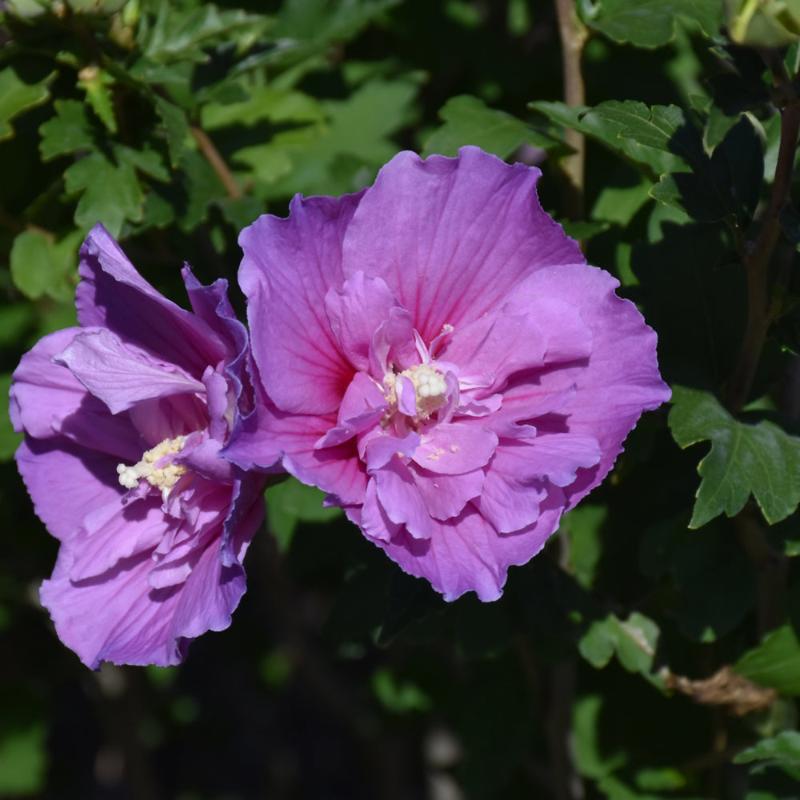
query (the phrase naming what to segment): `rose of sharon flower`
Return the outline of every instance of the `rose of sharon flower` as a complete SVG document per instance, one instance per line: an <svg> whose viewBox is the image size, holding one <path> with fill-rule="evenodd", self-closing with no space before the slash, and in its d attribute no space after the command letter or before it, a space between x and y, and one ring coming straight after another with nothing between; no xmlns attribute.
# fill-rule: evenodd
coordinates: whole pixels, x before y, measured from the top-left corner
<svg viewBox="0 0 800 800"><path fill-rule="evenodd" d="M266 467L279 455L285 468L300 480L320 488L407 573L425 578L449 601L472 589L487 602L500 596L509 565L523 564L539 552L563 514L603 480L643 410L655 408L670 397L657 369L656 338L633 304L616 296L617 281L607 273L587 265L578 247L540 207L535 190L540 171L520 164L511 165L469 146L455 159L402 152L382 169L374 185L360 194L338 198L294 198L288 220L265 215L243 231L240 282L247 296L253 352L260 376L261 403L235 434L226 454L244 468Z"/></svg>
<svg viewBox="0 0 800 800"><path fill-rule="evenodd" d="M54 572L39 592L61 639L92 669L105 659L114 663L172 665L183 659L189 640L207 631L225 629L246 587L241 560L263 516L263 477L243 474L218 455L237 417L248 350L247 333L228 304L225 280L204 288L185 266L183 276L194 314L164 298L141 277L106 230L97 225L82 246L76 302L80 326L45 336L22 360L14 374L11 395L11 420L26 436L16 454L17 463L39 516L61 544Z"/></svg>

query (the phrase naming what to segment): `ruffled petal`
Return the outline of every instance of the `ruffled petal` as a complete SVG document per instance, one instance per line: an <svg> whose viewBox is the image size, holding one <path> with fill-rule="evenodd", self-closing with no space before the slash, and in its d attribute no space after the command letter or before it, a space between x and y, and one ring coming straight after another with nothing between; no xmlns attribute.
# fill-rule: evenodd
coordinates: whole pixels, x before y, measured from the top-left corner
<svg viewBox="0 0 800 800"><path fill-rule="evenodd" d="M124 491L117 481L116 458L84 448L61 437L46 440L26 439L17 450L16 457L17 466L39 517L53 536L64 542L77 535L83 526L86 515L94 509L118 508Z"/></svg>
<svg viewBox="0 0 800 800"><path fill-rule="evenodd" d="M352 440L336 446L317 449L316 444L335 423L330 416L297 415L282 413L263 395L254 412L238 425L228 445L223 452L223 456L244 470L260 469L265 470L275 469L279 460L283 468L303 482L316 486L325 492L336 496L342 504L362 503L367 482L365 470L359 459L355 444Z"/></svg>
<svg viewBox="0 0 800 800"><path fill-rule="evenodd" d="M523 308L543 294L555 296L575 308L592 333L592 353L587 362L544 371L535 381L505 393L501 414L524 418L529 415L526 410L532 401L540 405L546 395L563 397L563 402L559 411L565 418L569 431L594 438L599 444L603 456L597 466L587 471L567 491L570 508L604 479L622 448L623 441L644 411L654 409L669 399L670 391L659 375L656 351L656 334L646 324L634 304L617 296L618 281L604 271L580 264L540 270L528 279L515 294L509 306Z"/></svg>
<svg viewBox="0 0 800 800"><path fill-rule="evenodd" d="M425 160L410 152L401 152L382 168L373 186L365 193L347 229L344 242L344 273L349 276L361 270L367 275L384 279L401 304L411 312L415 327L429 343L447 322L458 327L496 309L500 301L525 277L542 266L583 261L580 249L540 207L535 190L540 170L520 164L511 166L475 147L463 147L458 158L431 157Z"/></svg>
<svg viewBox="0 0 800 800"><path fill-rule="evenodd" d="M564 498L558 489L542 505L540 514L535 524L514 534L500 535L476 510L468 508L458 518L444 522L432 521L433 530L430 537L424 540L414 539L405 530L387 542L373 540L408 574L426 579L449 602L473 590L482 601L494 601L501 595L509 566L524 564L539 552L549 536L556 528L563 510Z"/></svg>
<svg viewBox="0 0 800 800"><path fill-rule="evenodd" d="M285 412L316 414L335 413L342 396L353 375L353 370L333 332L326 311L325 299L330 290L341 288L344 278L341 268L341 251L344 232L359 201L358 195L336 199L295 197L290 206L290 216L284 220L267 214L242 231L239 241L244 253L239 275L240 284L248 300L248 316L253 352L264 386L275 405Z"/></svg>
<svg viewBox="0 0 800 800"><path fill-rule="evenodd" d="M10 393L10 413L16 429L40 439L62 435L75 441L84 447L115 455L121 460L139 457L142 451L142 438L127 418L111 416L105 404L90 395L69 369L53 361L82 331L78 328L70 328L46 336L24 355L13 375Z"/></svg>
<svg viewBox="0 0 800 800"><path fill-rule="evenodd" d="M397 305L392 293L384 281L380 278L365 277L362 272L358 272L345 281L341 289L331 288L325 296L325 308L332 331L338 342L342 352L356 370L366 372L369 368L369 352L373 334L388 317L390 310Z"/></svg>
<svg viewBox="0 0 800 800"><path fill-rule="evenodd" d="M415 538L428 538L432 532L432 519L409 467L397 459L393 459L375 474L378 501L388 518L397 525L404 525L409 534Z"/></svg>
<svg viewBox="0 0 800 800"><path fill-rule="evenodd" d="M107 405L112 414L127 410L142 401L177 394L205 393L205 385L192 377L178 366L157 361L142 351L128 346L118 337L106 329L100 328L83 332L74 337L65 350L57 356L57 362L67 367L88 391Z"/></svg>
<svg viewBox="0 0 800 800"><path fill-rule="evenodd" d="M156 291L136 270L115 240L102 225L96 225L90 232L80 251L80 282L76 292L76 303L80 324L84 327L106 327L126 342L144 349L156 357L181 366L195 376L199 376L208 364L216 364L227 356L227 347L214 330L200 317L180 307Z"/></svg>
<svg viewBox="0 0 800 800"><path fill-rule="evenodd" d="M371 478L367 486L363 504L360 508L352 507L347 509L347 513L351 520L360 526L363 532L368 538L387 541L401 532L402 525L392 522L378 499L377 492L377 482L376 478Z"/></svg>
<svg viewBox="0 0 800 800"><path fill-rule="evenodd" d="M512 374L528 369L533 369L561 361L574 361L587 358L592 350L592 333L576 311L558 300L540 296L523 312L511 313L505 308L494 314L488 314L462 328L456 329L442 354L442 358L459 366L459 378L463 385L482 388L488 394L500 390Z"/></svg>
<svg viewBox="0 0 800 800"><path fill-rule="evenodd" d="M463 474L480 468L486 465L493 455L498 442L496 434L482 427L479 420L460 423L444 423L436 425L423 435L419 447L414 451L413 459L420 467L433 472L451 475Z"/></svg>
<svg viewBox="0 0 800 800"><path fill-rule="evenodd" d="M480 496L484 485L485 472L479 469L465 474L455 475L449 475L439 474L416 467L412 471L417 488L430 515L439 520L446 520L459 515L469 501Z"/></svg>
<svg viewBox="0 0 800 800"><path fill-rule="evenodd" d="M52 577L41 585L40 596L42 603L49 611L60 639L77 654L83 663L95 670L103 660L118 664L171 666L180 662L185 654L185 644L171 635L171 623L180 592L180 586L162 590L152 590L147 581L152 565L149 553L145 552L117 564L115 568L101 577L77 583L68 579L73 556L62 548Z"/></svg>
<svg viewBox="0 0 800 800"><path fill-rule="evenodd" d="M78 581L103 575L120 561L143 552L150 552L160 541L170 526L176 526L179 522L165 516L161 509L161 497L150 495L136 502L124 504L121 497L116 504L88 508L78 535L70 539L70 549L73 555L69 573L70 580Z"/></svg>

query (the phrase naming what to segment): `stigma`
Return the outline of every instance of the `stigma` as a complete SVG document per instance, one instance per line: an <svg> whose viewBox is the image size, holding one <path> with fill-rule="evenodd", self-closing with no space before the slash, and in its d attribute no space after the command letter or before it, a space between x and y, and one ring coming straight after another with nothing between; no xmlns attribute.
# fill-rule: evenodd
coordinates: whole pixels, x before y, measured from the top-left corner
<svg viewBox="0 0 800 800"><path fill-rule="evenodd" d="M164 440L154 447L144 452L140 461L131 466L121 463L117 465L118 480L120 485L128 489L135 489L139 484L141 480L145 480L152 486L160 490L164 501L168 498L170 491L187 471L185 466L171 461L169 457L180 453L185 444L187 437L182 435L174 438Z"/></svg>
<svg viewBox="0 0 800 800"><path fill-rule="evenodd" d="M426 420L446 402L447 386L444 375L430 364L423 363L405 370L398 374L391 372L386 374L383 382L386 398L393 410L398 410L418 420ZM414 394L413 398L399 397L401 393L408 392L410 388ZM405 377L407 381L398 380Z"/></svg>

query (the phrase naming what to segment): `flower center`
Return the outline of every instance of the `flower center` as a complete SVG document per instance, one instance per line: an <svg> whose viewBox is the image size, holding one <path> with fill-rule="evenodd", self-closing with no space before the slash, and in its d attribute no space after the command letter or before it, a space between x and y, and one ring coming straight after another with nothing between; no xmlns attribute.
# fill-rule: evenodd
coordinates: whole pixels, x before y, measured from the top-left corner
<svg viewBox="0 0 800 800"><path fill-rule="evenodd" d="M446 402L447 387L444 375L429 364L421 364L405 370L398 374L393 373L387 373L384 378L385 397L392 407L408 414L411 410L411 399L399 398L398 393L409 390L408 383L397 379L401 377L407 378L413 388L413 416L417 419L427 419Z"/></svg>
<svg viewBox="0 0 800 800"><path fill-rule="evenodd" d="M164 500L166 500L171 490L182 476L187 472L187 468L180 464L173 463L169 457L180 453L185 444L187 437L182 435L171 439L166 439L151 449L144 452L140 461L132 466L128 466L122 463L117 465L118 480L121 485L128 489L135 489L139 484L140 480L144 479L152 486L160 489Z"/></svg>

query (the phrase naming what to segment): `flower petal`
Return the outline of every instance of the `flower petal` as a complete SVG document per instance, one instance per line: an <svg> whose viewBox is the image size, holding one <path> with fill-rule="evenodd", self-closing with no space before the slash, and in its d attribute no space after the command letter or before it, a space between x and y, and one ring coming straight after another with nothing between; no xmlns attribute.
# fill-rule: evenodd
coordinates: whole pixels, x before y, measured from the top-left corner
<svg viewBox="0 0 800 800"><path fill-rule="evenodd" d="M390 310L397 305L391 292L386 284L381 278L365 277L362 272L357 272L345 281L341 289L331 288L325 296L325 307L330 325L343 353L355 369L365 372L369 370L369 352L373 334L388 317Z"/></svg>
<svg viewBox="0 0 800 800"><path fill-rule="evenodd" d="M121 460L138 459L143 449L141 437L127 418L110 416L106 405L90 395L85 388L65 366L53 362L53 358L67 347L80 332L80 328L71 328L45 336L23 357L14 373L10 394L10 413L16 429L23 430L31 436L42 439L61 434L88 448L115 455Z"/></svg>
<svg viewBox="0 0 800 800"><path fill-rule="evenodd" d="M416 467L412 471L417 488L421 495L429 514L439 520L445 520L459 515L469 501L481 495L485 477L485 472L481 469L458 475L451 475L439 474Z"/></svg>
<svg viewBox="0 0 800 800"><path fill-rule="evenodd" d="M84 327L97 326L107 328L127 342L144 349L153 355L178 365L198 377L208 364L216 364L228 354L226 345L203 319L180 307L155 290L136 270L118 244L102 225L96 225L90 232L80 251L80 282L76 292L76 303L80 324Z"/></svg>
<svg viewBox="0 0 800 800"><path fill-rule="evenodd" d="M367 486L363 505L360 509L359 524L363 532L368 538L388 541L400 532L402 526L392 522L377 497L377 478L371 478ZM354 509L348 509L351 513Z"/></svg>
<svg viewBox="0 0 800 800"><path fill-rule="evenodd" d="M129 409L141 401L178 394L206 393L203 382L194 379L178 366L156 361L142 351L133 349L108 330L100 328L79 333L57 358L57 362L66 366L91 394L104 402L113 415Z"/></svg>
<svg viewBox="0 0 800 800"><path fill-rule="evenodd" d="M248 316L254 356L265 388L276 407L286 412L316 414L335 413L342 396L353 375L353 368L343 353L325 311L328 291L342 287L344 276L341 269L341 250L344 231L359 201L359 195L338 198L293 198L286 220L265 214L242 232L239 241L244 253L239 275L240 284L248 300Z"/></svg>
<svg viewBox="0 0 800 800"><path fill-rule="evenodd" d="M428 538L431 534L431 518L422 495L419 490L410 469L398 459L394 459L375 474L378 501L389 519L397 525L404 525L410 535L415 538Z"/></svg>
<svg viewBox="0 0 800 800"><path fill-rule="evenodd" d="M532 275L515 294L509 305L523 307L542 294L556 296L576 309L592 334L592 353L587 363L547 371L539 376L534 384L505 393L501 414L514 415L519 419L525 418L525 407L532 401L541 404L542 398L549 394L563 397L561 413L567 416L569 431L596 439L603 454L598 466L584 473L567 492L570 508L604 479L622 448L623 442L643 411L656 408L670 398L670 392L659 376L656 352L656 335L646 324L634 304L617 296L618 281L604 271L580 263L541 270Z"/></svg>
<svg viewBox="0 0 800 800"><path fill-rule="evenodd" d="M315 445L333 426L332 417L287 414L277 409L262 393L255 411L238 426L223 453L225 457L244 470L260 469L265 470L275 469L277 459L282 459L283 468L299 479L337 497L342 504L362 503L367 482L364 468L358 457L354 442L350 441L334 447L315 449Z"/></svg>
<svg viewBox="0 0 800 800"><path fill-rule="evenodd" d="M89 511L108 507L117 508L124 491L117 481L116 458L84 448L62 437L56 437L46 440L38 440L27 437L15 454L17 466L39 517L53 536L60 540L67 540L78 534Z"/></svg>
<svg viewBox="0 0 800 800"><path fill-rule="evenodd" d="M487 394L500 390L511 375L524 370L542 367L548 363L586 359L592 351L592 333L576 312L565 303L550 298L538 297L526 312L512 313L506 308L494 314L489 314L455 331L442 356L446 360L459 366L459 378L463 385L483 387Z"/></svg>
<svg viewBox="0 0 800 800"><path fill-rule="evenodd" d="M463 325L496 308L520 280L542 266L583 261L580 249L540 207L536 194L539 170L518 164L511 166L475 147L463 147L457 159L433 156L425 160L410 152L401 152L382 168L373 186L364 194L344 237L344 273L349 276L358 271L384 279L400 303L411 312L415 327L428 343L448 324Z"/></svg>
<svg viewBox="0 0 800 800"><path fill-rule="evenodd" d="M468 508L458 518L444 522L432 521L433 529L430 537L423 540L413 538L403 531L388 542L374 541L408 574L427 579L446 601L453 601L468 591L475 591L481 601L494 601L501 596L509 566L524 564L539 552L549 536L557 527L563 508L563 494L557 489L542 506L540 515L535 524L515 534L499 535L488 521L484 520L476 510Z"/></svg>
<svg viewBox="0 0 800 800"><path fill-rule="evenodd" d="M419 466L436 473L454 475L467 473L485 466L492 457L498 442L497 436L481 426L480 421L470 421L460 423L444 423L436 425L423 435L419 447L414 451L413 459Z"/></svg>

